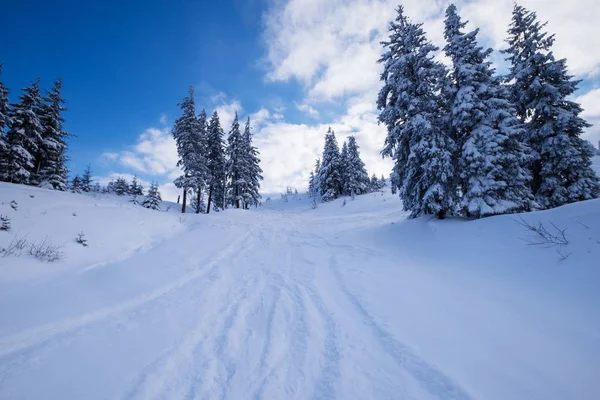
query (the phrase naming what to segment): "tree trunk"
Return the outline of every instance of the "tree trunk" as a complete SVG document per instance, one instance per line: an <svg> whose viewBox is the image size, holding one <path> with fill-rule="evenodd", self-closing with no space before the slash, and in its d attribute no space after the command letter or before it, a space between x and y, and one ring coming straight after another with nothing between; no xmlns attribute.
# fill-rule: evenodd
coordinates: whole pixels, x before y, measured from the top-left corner
<svg viewBox="0 0 600 400"><path fill-rule="evenodd" d="M187 188L184 188L183 191L182 209L182 213L185 213L186 209L187 190Z"/></svg>
<svg viewBox="0 0 600 400"><path fill-rule="evenodd" d="M199 186L197 190L198 190L197 196L196 213L198 214L200 213L201 195L201 187Z"/></svg>
<svg viewBox="0 0 600 400"><path fill-rule="evenodd" d="M235 191L236 201L235 199L236 208L238 209L240 208L239 193L239 184L236 184L235 187Z"/></svg>
<svg viewBox="0 0 600 400"><path fill-rule="evenodd" d="M207 206L207 214L211 213L210 212L210 210L212 199L212 195L213 189L212 184L209 188L209 192Z"/></svg>
<svg viewBox="0 0 600 400"><path fill-rule="evenodd" d="M179 195L178 194L177 204L180 204L180 200L181 196Z"/></svg>

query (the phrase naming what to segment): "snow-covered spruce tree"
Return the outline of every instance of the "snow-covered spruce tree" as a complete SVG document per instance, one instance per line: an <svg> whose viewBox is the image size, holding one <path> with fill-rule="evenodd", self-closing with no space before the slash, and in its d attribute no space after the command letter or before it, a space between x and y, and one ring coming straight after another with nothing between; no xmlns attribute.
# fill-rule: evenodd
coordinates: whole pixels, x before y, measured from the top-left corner
<svg viewBox="0 0 600 400"><path fill-rule="evenodd" d="M197 154L200 154L201 159L197 160L199 169L197 167L196 176L198 177L194 191L193 201L194 203L194 209L196 213L206 213L206 205L203 203L204 193L209 175L207 163L207 137L208 121L205 109L203 109L198 116L198 122L199 132L196 144L197 149L196 150Z"/></svg>
<svg viewBox="0 0 600 400"><path fill-rule="evenodd" d="M247 156L239 123L237 111L236 113L227 140L226 156L227 154L226 171L227 176L226 197L226 204L240 208L240 204L245 208L243 201L243 194L246 190L246 182L244 178L248 175L247 170L249 167L247 164Z"/></svg>
<svg viewBox="0 0 600 400"><path fill-rule="evenodd" d="M346 183L346 190L349 195L353 196L365 193L369 190L370 180L363 161L361 160L359 152L359 147L354 136L350 136L348 139L348 147L346 159L345 175Z"/></svg>
<svg viewBox="0 0 600 400"><path fill-rule="evenodd" d="M114 185L114 193L120 196L126 195L129 194L129 185L126 179L122 177L118 177L115 182Z"/></svg>
<svg viewBox="0 0 600 400"><path fill-rule="evenodd" d="M376 192L380 189L380 185L378 177L373 173L370 179L370 191L375 192Z"/></svg>
<svg viewBox="0 0 600 400"><path fill-rule="evenodd" d="M67 176L68 170L66 164L66 155L67 145L66 141L69 135L63 128L64 120L61 113L67 109L63 106L65 102L60 93L62 88L62 79L57 79L51 91L46 91L40 110L40 120L42 127L42 140L36 154L36 163L34 183L44 187L65 191L67 186ZM83 182L84 186L83 190L91 186Z"/></svg>
<svg viewBox="0 0 600 400"><path fill-rule="evenodd" d="M334 131L330 128L329 129L325 136L325 143L320 165L318 178L319 184L319 193L322 200L326 202L338 198L342 193L343 189L343 185L341 173L341 158L337 142Z"/></svg>
<svg viewBox="0 0 600 400"><path fill-rule="evenodd" d="M464 29L467 22L462 22L454 5L450 5L446 11L444 35L447 43L444 50L452 64L450 77L451 82L446 91L451 110L450 117L451 132L457 145L457 155L456 164L459 188L462 195L459 207L462 214L477 217L529 210L532 197L529 186L530 176L526 167L528 161L527 148L520 141L523 133L521 124L514 115L515 111L509 99L509 94L500 77L496 76L488 58L493 50L480 47L477 42L478 29L465 34Z"/></svg>
<svg viewBox="0 0 600 400"><path fill-rule="evenodd" d="M347 143L348 142L344 141L340 155L340 174L342 182L342 193L340 194L346 195L350 195L350 191L348 185L347 167L348 159L348 148Z"/></svg>
<svg viewBox="0 0 600 400"><path fill-rule="evenodd" d="M174 181L175 186L183 190L182 213L185 213L188 191L195 189L199 191L206 181L208 171L203 149L204 141L201 124L196 115L194 95L194 89L190 86L189 93L179 105L183 113L175 122L172 133L175 140L179 158L177 165L184 173Z"/></svg>
<svg viewBox="0 0 600 400"><path fill-rule="evenodd" d="M138 181L137 176L134 176L131 183L129 187L129 194L133 196L144 196L143 187Z"/></svg>
<svg viewBox="0 0 600 400"><path fill-rule="evenodd" d="M441 92L446 80L446 69L442 64L434 60L435 52L439 49L427 40L421 24L411 23L404 14L403 6L397 8L397 18L389 25L389 40L383 43L385 50L379 62L384 64L384 70L381 76L384 85L378 96L379 121L385 124L388 133L382 155L393 159L399 194L405 209L411 211L412 218L427 214L432 214L440 218L452 213L455 204L456 188L452 178L455 172L452 163L452 156L455 151L455 144L446 133L447 114Z"/></svg>
<svg viewBox="0 0 600 400"><path fill-rule="evenodd" d="M82 192L81 183L81 177L78 175L76 175L72 180L71 182L70 189L73 193L80 193Z"/></svg>
<svg viewBox="0 0 600 400"><path fill-rule="evenodd" d="M93 183L91 168L91 164L88 164L81 178L81 190L84 192L91 192L93 187L92 183Z"/></svg>
<svg viewBox="0 0 600 400"><path fill-rule="evenodd" d="M569 99L574 93L580 81L574 79L568 72L565 59L556 60L551 50L554 40L554 35L549 35L544 30L546 24L538 21L536 13L527 10L521 6L514 5L512 21L508 31L508 49L503 50L511 64L507 80L511 85L511 91L518 118L524 123L525 131L524 140L531 149L532 191L539 206L543 208L557 207L564 204L598 197L600 193L598 178L594 173L591 160L593 153L591 147L580 137L584 129L590 125L578 115L583 111L579 104Z"/></svg>
<svg viewBox="0 0 600 400"><path fill-rule="evenodd" d="M315 166L314 171L311 171L309 179L308 192L309 197L316 199L320 197L320 184L318 178L319 173L320 169L320 160L318 157L315 162Z"/></svg>
<svg viewBox="0 0 600 400"><path fill-rule="evenodd" d="M259 153L257 149L253 144L253 137L250 123L250 119L248 116L242 138L244 150L245 162L246 167L243 172L243 179L245 183L244 190L242 194L246 210L251 205L258 206L261 200L260 189L260 183L263 179L260 163Z"/></svg>
<svg viewBox="0 0 600 400"><path fill-rule="evenodd" d="M8 181L8 146L6 136L6 129L10 126L9 111L9 101L8 97L9 91L0 80L0 181ZM3 65L0 64L0 75L2 72Z"/></svg>
<svg viewBox="0 0 600 400"><path fill-rule="evenodd" d="M212 205L213 209L218 210L224 208L226 177L226 164L224 144L223 138L224 132L220 124L218 113L215 111L212 116L209 123L207 133L207 155L208 177L208 192L207 213L209 213Z"/></svg>
<svg viewBox="0 0 600 400"><path fill-rule="evenodd" d="M160 192L159 192L157 183L153 182L150 187L147 195L142 204L143 207L155 210L160 210L160 206L162 201Z"/></svg>
<svg viewBox="0 0 600 400"><path fill-rule="evenodd" d="M35 156L42 138L42 126L39 119L41 102L39 87L39 77L31 86L24 88L18 103L12 105L9 116L11 122L6 139L8 148L6 152L6 180L13 183L29 184L35 168Z"/></svg>

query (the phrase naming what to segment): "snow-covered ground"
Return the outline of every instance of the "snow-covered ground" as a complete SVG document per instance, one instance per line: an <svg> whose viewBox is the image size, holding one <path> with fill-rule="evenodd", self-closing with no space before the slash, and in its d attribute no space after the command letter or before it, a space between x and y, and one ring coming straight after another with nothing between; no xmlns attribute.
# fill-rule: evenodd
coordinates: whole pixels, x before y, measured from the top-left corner
<svg viewBox="0 0 600 400"><path fill-rule="evenodd" d="M522 216L528 223L566 230L567 245L550 247L527 245L535 236L515 221L519 216L503 216L474 221L421 219L408 221L397 197L385 192L334 201L312 210L308 198L269 201L257 210L238 210L202 215L150 211L113 197L97 198L0 183L0 213L13 219L11 232L0 232L0 249L17 233L33 240L48 236L63 248L64 260L44 264L27 255L0 258L0 399L446 399L527 400L600 399L600 290L600 201L595 200ZM73 241L80 230L90 239L88 248ZM14 199L19 203L16 212L7 204Z"/></svg>

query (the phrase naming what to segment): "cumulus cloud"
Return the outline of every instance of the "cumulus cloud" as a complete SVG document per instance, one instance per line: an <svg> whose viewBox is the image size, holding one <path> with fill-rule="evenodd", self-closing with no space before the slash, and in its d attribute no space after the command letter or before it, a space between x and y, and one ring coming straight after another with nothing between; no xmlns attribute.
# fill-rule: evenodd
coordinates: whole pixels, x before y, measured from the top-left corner
<svg viewBox="0 0 600 400"><path fill-rule="evenodd" d="M340 137L351 133L356 135L369 171L388 173L391 164L378 156L385 138L385 130L377 124L377 111L374 106L379 84L380 66L377 62L382 50L380 42L386 38L388 22L395 16L396 0L291 0L273 3L265 18L266 24L264 38L267 48L265 59L268 66L267 81L296 81L303 85L304 97L296 107L309 115L323 105L332 104L343 105L343 111L329 121ZM558 58L566 57L571 72L594 83L600 67L600 53L589 51L600 47L600 36L595 33L595 25L600 16L600 8L595 6L595 0L577 0L571 3L558 0L523 0L519 3L537 12L541 21L548 20L547 31L557 34L554 52ZM322 145L322 136L328 125L322 117L320 125L271 124L263 133L270 139L263 142L267 153L266 160L278 166L275 171L266 170L265 175L272 181L283 180L277 184L281 190L287 183L298 184L307 178L310 166L304 158L317 156ZM506 30L510 22L513 0L466 0L456 2L463 19L469 20L468 29L481 28L479 36L482 45L500 50L505 47ZM407 0L402 2L406 12L414 21L422 22L430 40L440 47L444 47L443 28L444 11L448 3L444 1ZM600 122L600 90L594 90L578 98L586 110L584 116L592 122ZM280 165L288 152L303 160L289 160L290 167L287 171ZM600 140L600 129L592 128L583 135L590 140ZM502 54L496 51L492 59L500 69L506 66ZM277 130L285 139L274 137ZM288 150L277 151L278 147Z"/></svg>
<svg viewBox="0 0 600 400"><path fill-rule="evenodd" d="M320 114L315 108L310 105L306 104L296 104L296 108L309 116L313 118L318 118Z"/></svg>

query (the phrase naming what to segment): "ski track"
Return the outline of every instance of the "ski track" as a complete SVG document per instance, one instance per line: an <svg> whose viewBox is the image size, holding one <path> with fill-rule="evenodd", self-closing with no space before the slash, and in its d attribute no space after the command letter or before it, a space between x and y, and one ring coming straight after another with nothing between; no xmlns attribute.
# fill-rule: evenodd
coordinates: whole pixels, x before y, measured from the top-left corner
<svg viewBox="0 0 600 400"><path fill-rule="evenodd" d="M31 328L16 334L0 338L0 358L43 344L58 337L105 319L118 316L134 310L155 300L185 285L210 274L218 267L218 263L231 254L239 243L243 242L252 233L248 233L234 241L210 260L204 267L186 275L155 290L115 306L101 309L79 317L46 324L35 328Z"/></svg>
<svg viewBox="0 0 600 400"><path fill-rule="evenodd" d="M100 322L109 320L109 326L125 325L149 313L167 313L177 307L197 308L198 313L189 329L171 341L169 345L157 350L154 358L132 375L129 386L116 397L123 399L207 399L252 398L256 400L272 398L296 398L329 399L340 398L345 381L353 377L342 375L342 360L353 355L343 353L350 340L362 340L340 335L350 313L356 321L363 321L365 332L380 349L375 351L382 357L391 357L399 369L414 377L425 390L437 399L472 400L461 388L436 368L426 362L386 331L366 309L358 297L350 292L343 279L335 256L336 252L359 256L376 257L378 253L366 247L355 247L332 243L326 238L310 233L301 233L290 217L278 215L290 229L274 230L260 220L258 229L248 229L207 261L178 279L133 299L77 317L47 324L0 338L0 383L10 377L11 371L22 369L45 346L68 345L70 337L91 330ZM402 386L406 377L401 371L388 388L381 389L371 382L371 392L384 393L389 398L412 398ZM183 298L177 295L192 284L197 285ZM355 353L353 361L359 366L365 353ZM273 254L283 265L270 264L268 259ZM341 304L348 304L343 315L335 314ZM324 292L317 279L325 279L328 290ZM307 259L305 253L313 253L319 260ZM159 246L169 246L169 240Z"/></svg>
<svg viewBox="0 0 600 400"><path fill-rule="evenodd" d="M467 400L472 400L469 395L449 378L436 368L418 356L406 346L398 341L389 333L377 323L374 317L367 311L358 298L349 291L342 278L335 256L331 256L329 263L330 270L341 290L345 296L366 324L369 326L381 347L394 359L398 366L408 371L431 394L440 399Z"/></svg>

